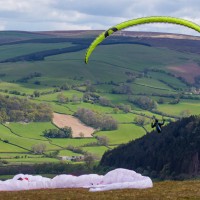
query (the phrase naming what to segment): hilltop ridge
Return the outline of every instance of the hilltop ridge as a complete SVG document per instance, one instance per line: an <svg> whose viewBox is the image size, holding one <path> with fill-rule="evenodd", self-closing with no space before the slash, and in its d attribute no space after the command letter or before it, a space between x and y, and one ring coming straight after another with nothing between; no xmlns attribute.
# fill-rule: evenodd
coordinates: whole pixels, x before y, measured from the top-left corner
<svg viewBox="0 0 200 200"><path fill-rule="evenodd" d="M147 174L153 178L171 179L196 177L200 175L200 145L199 141L200 135L200 116L193 116L181 119L175 122L172 122L165 126L160 134L154 131L136 140L120 146L110 151L108 151L104 154L100 163L100 166L107 166L117 168L121 167L137 171L146 175Z"/></svg>

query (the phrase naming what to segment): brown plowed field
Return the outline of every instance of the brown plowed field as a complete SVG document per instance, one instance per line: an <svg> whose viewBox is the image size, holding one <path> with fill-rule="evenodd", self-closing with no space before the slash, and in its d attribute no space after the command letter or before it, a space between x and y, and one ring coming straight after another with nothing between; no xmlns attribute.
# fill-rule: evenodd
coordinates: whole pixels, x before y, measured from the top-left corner
<svg viewBox="0 0 200 200"><path fill-rule="evenodd" d="M61 114L57 113L54 113L53 116L53 122L57 127L62 128L66 126L71 127L73 132L73 137L80 137L80 133L83 133L84 135L84 137L92 137L92 133L96 130L91 127L87 126L81 122L81 121L74 117L70 115Z"/></svg>

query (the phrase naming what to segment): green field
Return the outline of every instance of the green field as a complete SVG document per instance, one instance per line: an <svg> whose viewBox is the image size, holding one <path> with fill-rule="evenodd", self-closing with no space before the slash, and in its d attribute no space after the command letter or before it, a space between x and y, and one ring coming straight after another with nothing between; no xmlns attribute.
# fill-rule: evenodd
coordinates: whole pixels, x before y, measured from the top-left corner
<svg viewBox="0 0 200 200"><path fill-rule="evenodd" d="M42 157L38 158L27 158L11 159L3 159L6 160L10 163L7 165L12 165L27 164L40 164L45 163L58 162L58 159L52 158L47 158Z"/></svg>
<svg viewBox="0 0 200 200"><path fill-rule="evenodd" d="M51 122L34 122L30 123L23 123L25 124L19 123L11 123L6 126L8 127L12 130L18 135L24 138L29 138L33 139L44 140L46 141L48 139L45 139L43 135L43 131L47 130L48 129L57 129L56 125L55 127Z"/></svg>
<svg viewBox="0 0 200 200"><path fill-rule="evenodd" d="M76 97L81 98L83 95L83 93L75 90L71 90L67 91L59 92L51 94L43 95L37 98L38 100L43 101L57 102L58 101L57 96L62 93L64 96L69 98L70 99L74 96L78 96Z"/></svg>
<svg viewBox="0 0 200 200"><path fill-rule="evenodd" d="M112 114L110 115L120 123L133 123L134 122L134 118L137 116L139 116L131 113L120 113L118 114Z"/></svg>
<svg viewBox="0 0 200 200"><path fill-rule="evenodd" d="M15 146L13 145L16 145L22 148L25 148L26 151L31 151L31 147L36 144L41 143L45 144L48 150L53 150L57 148L56 146L52 145L46 140L47 141L42 140L27 138L22 136L16 135L9 130L9 129L4 126L0 125L0 138L3 140L8 140L10 144L9 143L10 149L9 153L10 152L13 152L13 147L15 150ZM0 152L3 151L5 152L3 148L1 146L0 148Z"/></svg>
<svg viewBox="0 0 200 200"><path fill-rule="evenodd" d="M140 84L149 88L151 87L151 88L164 90L173 91L172 88L171 88L167 85L160 81L156 79L150 78L139 78L141 79L137 79L135 82L136 84Z"/></svg>
<svg viewBox="0 0 200 200"><path fill-rule="evenodd" d="M174 77L168 75L164 73L156 72L150 72L150 76L153 78L158 79L164 81L164 82L169 84L173 86L174 87L178 88L179 89L186 89L186 85L178 79Z"/></svg>
<svg viewBox="0 0 200 200"><path fill-rule="evenodd" d="M120 124L118 130L110 131L101 131L96 134L96 135L101 136L107 136L109 140L109 144L111 145L115 144L119 145L120 144L130 142L128 141L133 140L143 136L145 133L144 129L135 125L131 124Z"/></svg>
<svg viewBox="0 0 200 200"><path fill-rule="evenodd" d="M147 85L136 84L132 84L131 87L133 91L133 93L137 95L137 94L141 94L152 95L154 93L161 95L168 94L175 94L177 93L172 90L164 89L159 87L159 84L156 88L148 85L146 86Z"/></svg>
<svg viewBox="0 0 200 200"><path fill-rule="evenodd" d="M80 147L85 146L83 145L88 144L96 141L96 139L95 138L91 138L75 139L71 138L73 139L51 139L52 143L60 146L63 148L65 148L69 146Z"/></svg>
<svg viewBox="0 0 200 200"><path fill-rule="evenodd" d="M119 44L101 45L93 52L88 65L84 65L84 60L85 50L82 50L55 55L45 57L43 60L39 60L0 63L0 94L5 95L14 96L13 91L21 92L17 96L21 98L28 98L33 102L38 103L45 102L49 104L54 112L72 115L80 108L85 108L112 116L119 124L119 129L112 131L97 131L94 136L106 136L109 140L109 146L113 148L119 145L143 136L146 132L142 127L137 126L133 123L136 116L144 116L148 124L153 116L156 116L159 120L163 117L152 110L144 110L132 103L128 102L130 96L135 99L141 96L147 96L157 101L163 97L164 104L157 104L157 112L161 112L164 117L168 119L167 115L170 115L170 120L175 120L172 116L179 117L182 110L189 110L190 114L200 114L199 100L193 100L194 97L200 97L197 95L191 94L187 100L181 99L178 104L171 105L168 103L181 93L186 94L190 91L190 86L171 74L169 67L183 64L200 63L199 55L195 53L180 52L176 49L156 46L148 46L136 44ZM36 158L31 150L33 145L43 142L46 146L45 154L59 149L59 156L73 156L78 154L65 149L69 145L82 148L84 150L96 155L100 158L107 149L107 147L101 146L87 146L93 142L97 142L96 138L72 139L53 139L49 140L43 136L43 131L47 129L56 128L51 122L17 123L11 122L4 125L0 124L0 158L8 160L9 164L24 163L34 163L48 162L59 162L58 159L42 157ZM5 44L0 46L1 55L0 60L22 56L32 53L36 53L53 49L58 49L86 44L95 35L70 36L69 41L63 42L42 42L42 40L52 38L50 35L34 34L22 32L0 32L2 41L8 42L32 39L41 39L40 42L36 41L13 44ZM85 92L92 92L87 88L90 83L93 87L94 93L109 100L113 104L110 106L103 106L98 103L86 103L81 100ZM132 93L122 94L112 94L112 88L118 88L123 85L131 87ZM79 98L81 102L75 103L71 102L65 103L59 103L57 97L61 93L70 100L75 96ZM130 112L126 113L121 110L115 113L113 108L123 104L132 106ZM29 78L26 83L19 83L18 80L28 76L36 71L42 76ZM72 89L59 91L62 85L67 83ZM34 91L40 91L40 97L33 97ZM149 124L144 126L148 131L152 130ZM34 156L31 158L23 158L25 154ZM71 39L77 39L76 43L72 42ZM134 38L130 37L129 39L132 43ZM132 82L127 81L131 78L133 78ZM34 84L37 80L40 84Z"/></svg>
<svg viewBox="0 0 200 200"><path fill-rule="evenodd" d="M0 84L1 90L16 91L20 91L20 93L24 93L28 95L33 94L34 91L44 92L53 91L53 89L54 88L41 85L38 85L38 86L34 84L22 84L14 83L4 82L0 82Z"/></svg>
<svg viewBox="0 0 200 200"><path fill-rule="evenodd" d="M27 152L27 150L21 148L16 146L14 146L10 144L5 143L1 141L0 142L0 152L3 153L1 152L5 153L5 151L7 156L7 153L12 152L16 152L17 154L23 152Z"/></svg>
<svg viewBox="0 0 200 200"><path fill-rule="evenodd" d="M181 111L186 110L188 110L191 114L195 115L199 115L200 113L200 106L199 101L190 101L192 100L188 101L184 100L179 103L180 104L175 105L167 104L163 104L158 106L158 110L162 111L163 112L168 113L170 114L179 116Z"/></svg>
<svg viewBox="0 0 200 200"><path fill-rule="evenodd" d="M35 155L28 152L23 152L25 153L0 153L0 157L3 159L12 159L17 157L20 158L40 158L43 156L41 155Z"/></svg>
<svg viewBox="0 0 200 200"><path fill-rule="evenodd" d="M102 156L105 152L106 150L107 152L108 148L104 146L100 146L98 147L83 147L83 150L88 152L91 153L99 158L103 157Z"/></svg>
<svg viewBox="0 0 200 200"><path fill-rule="evenodd" d="M59 156L78 156L81 155L68 150L62 150L60 151L59 152Z"/></svg>

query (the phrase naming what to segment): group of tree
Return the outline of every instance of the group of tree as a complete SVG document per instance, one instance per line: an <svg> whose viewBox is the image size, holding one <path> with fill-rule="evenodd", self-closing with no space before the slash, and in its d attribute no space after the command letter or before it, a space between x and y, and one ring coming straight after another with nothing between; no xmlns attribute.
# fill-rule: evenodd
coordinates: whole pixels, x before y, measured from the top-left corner
<svg viewBox="0 0 200 200"><path fill-rule="evenodd" d="M88 143L82 146L86 147L101 146L108 146L109 144L109 138L106 136L96 136L95 139L96 137L97 141L94 141L90 143Z"/></svg>
<svg viewBox="0 0 200 200"><path fill-rule="evenodd" d="M100 146L108 146L109 142L109 138L106 136L98 136L96 137L97 141L97 144Z"/></svg>
<svg viewBox="0 0 200 200"><path fill-rule="evenodd" d="M120 104L116 106L113 110L114 112L116 112L116 113L118 112L118 109L122 110L123 112L127 113L130 112L132 108L131 108L131 105L128 105L128 104ZM117 108L119 108L117 109Z"/></svg>
<svg viewBox="0 0 200 200"><path fill-rule="evenodd" d="M92 170L93 166L94 166L95 160L98 160L98 157L96 155L86 152L84 155L84 159L86 167L91 170Z"/></svg>
<svg viewBox="0 0 200 200"><path fill-rule="evenodd" d="M152 177L153 178L170 179L187 178L200 175L200 142L199 138L200 128L200 116L190 116L190 117L179 120L175 122L172 122L162 128L162 132L159 134L155 131L153 131L140 138L136 140L120 146L119 147L109 151L104 154L100 163L100 166L106 166L114 168L120 167L130 169Z"/></svg>
<svg viewBox="0 0 200 200"><path fill-rule="evenodd" d="M40 77L43 75L39 72L35 72L31 73L17 80L17 82L23 83L27 83L28 81L29 80L36 77Z"/></svg>
<svg viewBox="0 0 200 200"><path fill-rule="evenodd" d="M181 101L180 100L179 98L176 98L172 100L168 103L171 104L177 104Z"/></svg>
<svg viewBox="0 0 200 200"><path fill-rule="evenodd" d="M78 97L78 96L74 94L71 98L66 96L67 95L63 95L65 94L61 92L61 94L60 92L57 96L57 101L60 103L69 103L70 102L75 103L79 103L83 100L82 99Z"/></svg>
<svg viewBox="0 0 200 200"><path fill-rule="evenodd" d="M12 122L18 122L22 121L27 122L38 122L51 121L53 114L51 107L48 104L44 103L36 104L25 98L12 97L0 95L0 122L2 123L7 121Z"/></svg>
<svg viewBox="0 0 200 200"><path fill-rule="evenodd" d="M57 97L57 101L60 103L66 103L70 102L69 98L66 96L65 96L62 92L58 94Z"/></svg>
<svg viewBox="0 0 200 200"><path fill-rule="evenodd" d="M72 145L68 145L66 148L66 149L78 154L84 154L85 152L81 147L77 147Z"/></svg>
<svg viewBox="0 0 200 200"><path fill-rule="evenodd" d="M108 116L108 115L93 111L89 109L83 108L79 108L75 114L75 116L79 118L81 121L87 125L91 126L97 129L108 131L109 130L116 130L118 127L118 123L112 116Z"/></svg>
<svg viewBox="0 0 200 200"><path fill-rule="evenodd" d="M82 97L83 101L83 102L90 103L97 103L100 97L100 95L95 93L89 92L85 92L83 95L83 99Z"/></svg>
<svg viewBox="0 0 200 200"><path fill-rule="evenodd" d="M66 127L58 129L50 129L43 131L43 135L46 137L51 138L72 138L72 134L73 134L71 127L67 127L66 125Z"/></svg>
<svg viewBox="0 0 200 200"><path fill-rule="evenodd" d="M42 143L39 143L34 145L31 147L31 151L32 150L34 154L43 154L45 152L46 148L46 144Z"/></svg>
<svg viewBox="0 0 200 200"><path fill-rule="evenodd" d="M157 102L154 100L146 96L142 96L137 98L135 98L131 96L130 96L128 100L130 100L128 101L137 105L141 108L147 110L152 110L157 108Z"/></svg>
<svg viewBox="0 0 200 200"><path fill-rule="evenodd" d="M113 106L110 100L104 97L100 97L98 103L103 106Z"/></svg>
<svg viewBox="0 0 200 200"><path fill-rule="evenodd" d="M77 163L77 164L62 162L56 162L52 163L35 164L13 165L8 165L4 167L0 167L0 175L11 174L9 175L14 175L22 173L25 174L66 174L66 172L70 174L76 175L80 175L92 173L95 173L92 169L88 167L88 165L80 164ZM92 159L88 159L90 160L86 162L89 162L89 166L91 166L90 164ZM1 166L1 162L0 164Z"/></svg>
<svg viewBox="0 0 200 200"><path fill-rule="evenodd" d="M114 94L132 94L132 89L130 85L122 84L123 85L115 86L116 87L112 88L111 93Z"/></svg>
<svg viewBox="0 0 200 200"><path fill-rule="evenodd" d="M96 89L94 85L89 81L85 81L84 85L86 86L86 92L96 92Z"/></svg>
<svg viewBox="0 0 200 200"><path fill-rule="evenodd" d="M83 102L92 103L92 104L94 103L99 104L103 106L111 106L111 107L113 106L110 100L105 97L103 97L98 94L90 92L85 92L83 96Z"/></svg>
<svg viewBox="0 0 200 200"><path fill-rule="evenodd" d="M62 90L70 90L71 88L71 86L67 83L65 83L61 85L60 88Z"/></svg>
<svg viewBox="0 0 200 200"><path fill-rule="evenodd" d="M147 123L150 123L146 121L148 120L143 116L136 116L134 119L134 123L139 126L143 126Z"/></svg>
<svg viewBox="0 0 200 200"><path fill-rule="evenodd" d="M127 71L125 73L128 78L126 81L126 83L131 83L135 82L136 78L139 78L141 74L133 72Z"/></svg>

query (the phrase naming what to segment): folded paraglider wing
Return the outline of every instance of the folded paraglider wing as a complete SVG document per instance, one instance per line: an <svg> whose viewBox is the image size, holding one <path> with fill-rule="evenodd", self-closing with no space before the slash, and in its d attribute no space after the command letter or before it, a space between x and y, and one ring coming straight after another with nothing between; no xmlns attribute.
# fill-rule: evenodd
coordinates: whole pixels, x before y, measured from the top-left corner
<svg viewBox="0 0 200 200"><path fill-rule="evenodd" d="M65 175L59 175L51 179L40 176L36 176L20 174L15 176L11 179L4 181L0 181L0 191L4 191L27 190L38 189L57 188L89 188L89 191L95 192L96 191L101 191L118 189L133 188L141 188L139 189L149 188L153 186L153 184L150 178L137 173L135 171L124 169L119 168L109 172L105 175L89 174L79 176Z"/></svg>

